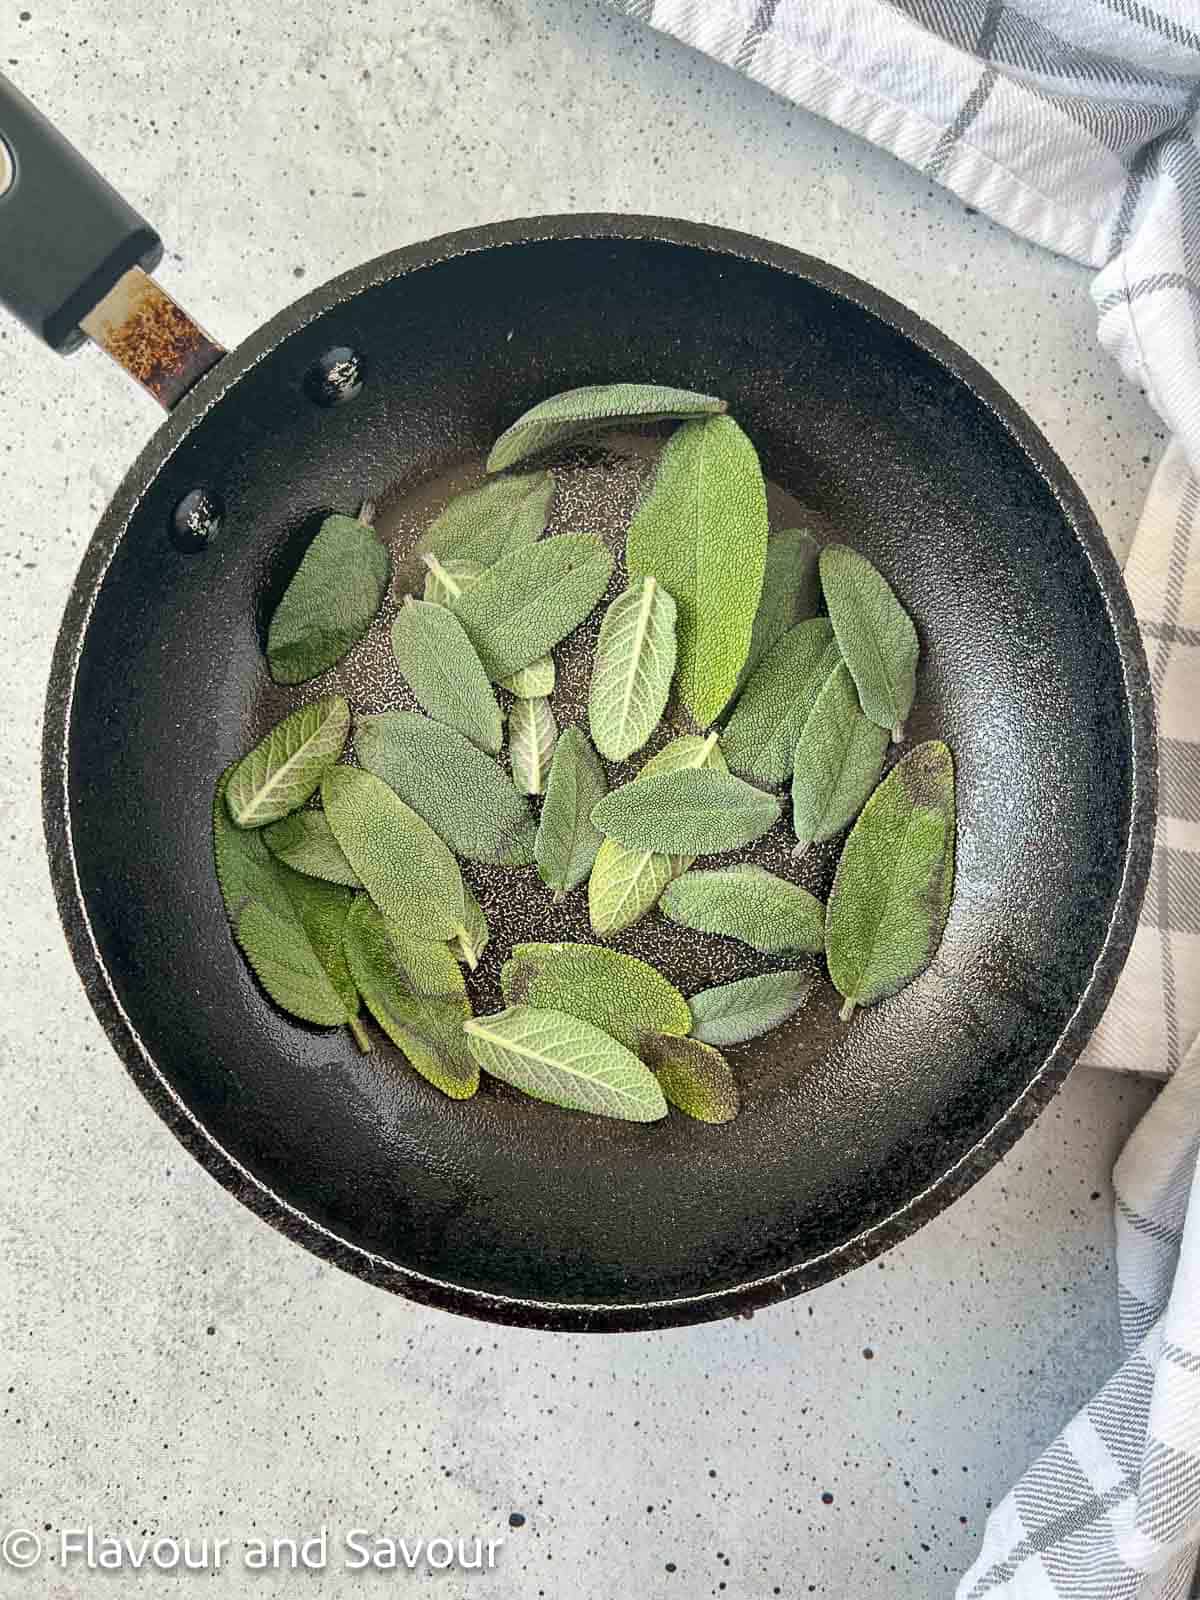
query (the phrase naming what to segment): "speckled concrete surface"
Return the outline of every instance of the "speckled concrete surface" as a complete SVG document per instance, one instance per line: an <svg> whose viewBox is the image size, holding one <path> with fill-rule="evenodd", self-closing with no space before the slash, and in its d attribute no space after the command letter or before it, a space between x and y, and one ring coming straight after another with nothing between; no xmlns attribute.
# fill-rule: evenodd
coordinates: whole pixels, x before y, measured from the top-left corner
<svg viewBox="0 0 1200 1600"><path fill-rule="evenodd" d="M755 1319L660 1335L587 1340L495 1331L392 1301L301 1254L243 1211L185 1157L131 1087L84 1004L58 930L41 851L36 795L42 692L58 615L92 522L155 421L154 409L91 352L64 364L0 324L0 589L3 864L0 1075L0 1529L26 1525L53 1541L64 1526L235 1540L206 1593L277 1592L292 1575L248 1575L236 1548L243 1536L331 1532L327 1569L304 1577L315 1598L359 1592L338 1541L347 1529L504 1538L495 1572L439 1578L439 1592L524 1599L615 1593L923 1600L946 1595L975 1549L987 1508L1117 1357L1107 1175L1116 1147L1152 1092L1145 1084L1080 1072L1013 1154L952 1210L872 1268ZM1078 477L1119 549L1127 543L1162 432L1096 349L1082 272L1016 241L890 160L588 0L362 0L293 4L0 0L0 69L10 73L157 222L171 252L161 276L228 343L321 278L383 249L454 227L539 210L638 209L714 220L812 250L876 282L938 323L997 374L1040 422ZM44 1563L23 1575L0 1567L0 1594L67 1597L100 1592L100 1577ZM103 1579L103 1593L163 1593L162 1576L129 1570Z"/></svg>

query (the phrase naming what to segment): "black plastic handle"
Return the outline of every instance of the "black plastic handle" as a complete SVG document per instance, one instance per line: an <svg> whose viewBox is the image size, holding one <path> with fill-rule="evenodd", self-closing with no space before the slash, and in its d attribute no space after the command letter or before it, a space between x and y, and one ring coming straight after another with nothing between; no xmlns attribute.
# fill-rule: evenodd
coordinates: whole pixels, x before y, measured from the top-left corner
<svg viewBox="0 0 1200 1600"><path fill-rule="evenodd" d="M67 354L84 340L79 324L131 267L152 270L163 254L158 234L54 128L8 79L0 75L0 210L0 301L53 349Z"/></svg>

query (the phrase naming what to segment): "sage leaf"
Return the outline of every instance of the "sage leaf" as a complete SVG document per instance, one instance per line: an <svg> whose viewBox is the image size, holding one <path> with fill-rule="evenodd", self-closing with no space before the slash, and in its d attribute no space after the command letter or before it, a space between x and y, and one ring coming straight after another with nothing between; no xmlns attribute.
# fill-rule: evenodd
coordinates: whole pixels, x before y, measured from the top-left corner
<svg viewBox="0 0 1200 1600"><path fill-rule="evenodd" d="M602 765L582 731L573 725L562 732L554 752L534 848L534 856L542 882L555 891L557 902L587 877L604 838L589 820L592 809L608 790Z"/></svg>
<svg viewBox="0 0 1200 1600"><path fill-rule="evenodd" d="M468 885L464 884L466 912L464 927L450 943L450 950L455 959L464 963L474 971L489 940L490 934L485 914L477 899Z"/></svg>
<svg viewBox="0 0 1200 1600"><path fill-rule="evenodd" d="M465 926L465 892L457 861L431 827L385 783L370 772L338 766L326 773L321 786L323 806L333 833L351 865L380 911L405 932L429 939L450 940Z"/></svg>
<svg viewBox="0 0 1200 1600"><path fill-rule="evenodd" d="M283 818L263 830L263 838L274 857L297 872L354 889L360 888L361 884L333 835L327 819L320 810L302 810Z"/></svg>
<svg viewBox="0 0 1200 1600"><path fill-rule="evenodd" d="M737 687L743 687L766 654L792 626L817 616L821 597L818 563L820 548L816 540L803 529L777 531L768 538L761 596L754 621L748 654Z"/></svg>
<svg viewBox="0 0 1200 1600"><path fill-rule="evenodd" d="M649 384L617 383L581 387L559 393L528 410L497 439L488 457L487 471L498 472L525 458L586 434L623 425L640 425L656 421L718 414L728 409L724 401L690 391Z"/></svg>
<svg viewBox="0 0 1200 1600"><path fill-rule="evenodd" d="M561 534L504 556L454 602L454 609L492 681L505 679L549 651L585 619L607 587L612 570L612 556L596 537L588 534Z"/></svg>
<svg viewBox="0 0 1200 1600"><path fill-rule="evenodd" d="M293 914L288 892L288 873L266 847L263 831L239 829L232 821L227 802L227 787L236 763L223 772L215 788L212 815L214 856L218 882L231 926L235 932L240 915L251 900L257 900L283 918Z"/></svg>
<svg viewBox="0 0 1200 1600"><path fill-rule="evenodd" d="M765 488L755 448L732 418L718 417L686 424L673 434L663 451L655 477L631 521L626 540L626 565L631 578L653 575L677 605L677 688L680 699L701 729L708 726L731 698L747 655L762 587L768 528Z"/></svg>
<svg viewBox="0 0 1200 1600"><path fill-rule="evenodd" d="M421 557L432 557L447 567L450 562L468 561L486 569L512 551L537 541L545 530L554 490L554 481L548 471L493 480L453 498L416 545Z"/></svg>
<svg viewBox="0 0 1200 1600"><path fill-rule="evenodd" d="M520 793L528 795L544 793L558 736L558 732L549 700L545 698L515 700L509 714L509 752L514 784Z"/></svg>
<svg viewBox="0 0 1200 1600"><path fill-rule="evenodd" d="M795 1014L805 1004L815 980L811 972L792 970L764 973L714 987L690 997L693 1037L711 1046L726 1047L742 1043L765 1034Z"/></svg>
<svg viewBox="0 0 1200 1600"><path fill-rule="evenodd" d="M622 761L642 747L656 729L666 705L676 662L676 603L651 575L636 581L611 603L603 619L596 647L589 699L589 726L596 748L611 761Z"/></svg>
<svg viewBox="0 0 1200 1600"><path fill-rule="evenodd" d="M792 790L793 820L798 842L793 853L802 854L809 844L828 839L845 827L859 812L878 781L888 745L888 732L863 715L848 667L842 661L829 675L801 732L795 751Z"/></svg>
<svg viewBox="0 0 1200 1600"><path fill-rule="evenodd" d="M552 656L547 655L538 658L508 677L499 681L499 687L519 698L532 699L550 696L554 689L556 680L555 664Z"/></svg>
<svg viewBox="0 0 1200 1600"><path fill-rule="evenodd" d="M845 545L833 544L824 547L820 559L820 577L830 618L840 649L855 683L862 709L868 718L891 731L892 739L899 742L915 696L915 678L919 649L915 627L886 580L869 561Z"/></svg>
<svg viewBox="0 0 1200 1600"><path fill-rule="evenodd" d="M323 773L340 758L349 732L351 708L341 695L332 695L296 711L278 723L252 751L234 766L225 792L231 819L241 828L260 828L299 808L317 790Z"/></svg>
<svg viewBox="0 0 1200 1600"><path fill-rule="evenodd" d="M503 739L503 725L499 705L480 660L456 616L439 604L414 599L407 596L393 624L391 636L394 655L417 700L429 716L455 729L491 755L499 752Z"/></svg>
<svg viewBox="0 0 1200 1600"><path fill-rule="evenodd" d="M780 817L780 806L775 797L724 771L686 769L640 777L611 792L592 809L593 825L631 849L650 849L663 854L707 854L736 849L764 835Z"/></svg>
<svg viewBox="0 0 1200 1600"><path fill-rule="evenodd" d="M529 943L516 946L500 977L505 1001L562 1012L598 1027L638 1054L643 1033L687 1034L691 1027L691 1012L683 995L650 965L632 956L598 945L557 943Z"/></svg>
<svg viewBox="0 0 1200 1600"><path fill-rule="evenodd" d="M658 1120L667 1114L662 1091L650 1070L622 1044L592 1025L560 1012L517 1005L494 1015L468 1020L463 1025L472 1055L484 1071L533 1097L568 1109L639 1122Z"/></svg>
<svg viewBox="0 0 1200 1600"><path fill-rule="evenodd" d="M485 569L482 565L475 562L447 557L444 562L432 555L427 555L424 562L428 568L424 584L423 597L426 602L448 606L479 578Z"/></svg>
<svg viewBox="0 0 1200 1600"><path fill-rule="evenodd" d="M716 1048L693 1037L682 1038L667 1034L651 1034L644 1037L641 1047L642 1058L652 1070L667 1101L693 1119L712 1124L720 1124L733 1120L739 1108L739 1095L729 1064Z"/></svg>
<svg viewBox="0 0 1200 1600"><path fill-rule="evenodd" d="M779 639L750 678L722 735L722 747L731 770L771 786L781 786L791 775L796 743L823 686L841 658L830 623L822 617L796 625Z"/></svg>
<svg viewBox="0 0 1200 1600"><path fill-rule="evenodd" d="M474 1095L479 1081L478 1067L466 1046L461 1027L470 1010L465 994L425 995L414 991L397 956L385 919L365 895L358 895L351 908L345 926L345 950L348 966L359 992L377 1023L423 1077L451 1098L460 1099ZM431 947L446 955L444 945Z"/></svg>
<svg viewBox="0 0 1200 1600"><path fill-rule="evenodd" d="M825 944L825 916L823 904L806 890L757 866L741 863L727 868L689 871L669 885L660 902L663 913L675 923L706 933L734 938L763 953L819 952Z"/></svg>
<svg viewBox="0 0 1200 1600"><path fill-rule="evenodd" d="M665 885L692 865L693 855L668 855L646 850L628 849L613 838L604 838L592 867L588 885L589 915L593 931L599 936L611 936L635 924L654 907ZM635 781L659 773L695 766L726 770L715 733L707 736L681 735L646 762Z"/></svg>
<svg viewBox="0 0 1200 1600"><path fill-rule="evenodd" d="M372 528L356 518L336 514L325 519L309 546L270 621L267 644L268 664L276 683L299 684L330 668L363 638L379 610L389 585L390 567L389 553Z"/></svg>
<svg viewBox="0 0 1200 1600"><path fill-rule="evenodd" d="M942 938L952 893L954 865L955 793L953 758L944 742L930 741L917 746L895 766L871 796L846 841L837 868L826 917L826 954L831 978L846 1002L841 1014L846 1021L857 1005L868 1005L905 987L930 963Z"/></svg>
<svg viewBox="0 0 1200 1600"><path fill-rule="evenodd" d="M528 864L533 860L536 823L527 804L501 767L456 731L413 712L399 711L358 719L355 728L355 749L362 766L385 782L432 827L451 849L467 859L511 866Z"/></svg>

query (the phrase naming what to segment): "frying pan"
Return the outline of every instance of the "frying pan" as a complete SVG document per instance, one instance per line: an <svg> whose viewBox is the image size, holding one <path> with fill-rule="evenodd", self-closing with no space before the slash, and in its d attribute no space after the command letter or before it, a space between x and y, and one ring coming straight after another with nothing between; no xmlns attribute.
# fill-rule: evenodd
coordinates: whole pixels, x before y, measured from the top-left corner
<svg viewBox="0 0 1200 1600"><path fill-rule="evenodd" d="M980 367L933 328L876 290L812 257L713 227L639 216L562 216L507 222L396 250L315 290L226 355L144 275L161 249L153 231L0 79L0 131L10 156L0 209L0 297L56 349L94 337L160 397L171 413L127 476L89 546L62 622L49 689L44 751L44 816L55 889L70 948L94 1008L141 1091L208 1172L291 1239L381 1287L480 1318L552 1329L645 1329L714 1318L799 1293L865 1261L919 1227L985 1172L1048 1102L1102 1012L1129 946L1149 866L1155 799L1154 732L1145 660L1119 572L1080 491L1031 421ZM649 1128L564 1113L488 1083L471 1102L445 1101L383 1044L364 1058L347 1035L307 1028L281 1016L257 987L230 936L213 871L209 818L214 779L290 703L269 682L262 648L265 622L322 515L373 499L390 510L398 594L411 579L414 532L454 488L479 480L486 446L525 407L564 387L620 380L663 382L722 395L759 448L780 524L795 515L853 544L881 567L914 617L924 650L912 737L943 736L955 750L959 791L957 883L939 956L913 986L841 1027L827 985L797 1024L733 1052L744 1108L732 1125L710 1128L675 1115ZM497 962L522 937L587 937L585 910L547 921L546 897L529 868L498 883L475 876L492 920L492 965L477 978L476 1005L493 1002ZM579 451L564 464L553 526L597 526L636 491L638 441ZM728 943L677 936L657 917L626 937L688 991L753 967ZM402 685L371 655L347 669L356 704L403 704ZM578 714L580 671L567 666L558 715ZM807 862L808 883L827 888L837 847Z"/></svg>

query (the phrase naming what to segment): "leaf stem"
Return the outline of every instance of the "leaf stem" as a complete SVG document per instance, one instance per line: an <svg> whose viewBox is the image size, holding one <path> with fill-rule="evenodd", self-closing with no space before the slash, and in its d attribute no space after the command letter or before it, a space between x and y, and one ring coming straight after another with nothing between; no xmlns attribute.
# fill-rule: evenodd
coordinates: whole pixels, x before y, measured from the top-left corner
<svg viewBox="0 0 1200 1600"><path fill-rule="evenodd" d="M361 1052L365 1054L370 1053L372 1048L371 1042L368 1034L357 1016L349 1020L349 1027Z"/></svg>
<svg viewBox="0 0 1200 1600"><path fill-rule="evenodd" d="M811 845L812 841L811 839L799 840L790 852L793 859L798 859L804 856Z"/></svg>
<svg viewBox="0 0 1200 1600"><path fill-rule="evenodd" d="M899 743L903 741L905 732L903 723L896 723L891 730L891 739L893 743Z"/></svg>
<svg viewBox="0 0 1200 1600"><path fill-rule="evenodd" d="M853 999L846 999L845 1003L839 1012L839 1019L845 1022L851 1021L853 1013L856 1008L856 1001Z"/></svg>
<svg viewBox="0 0 1200 1600"><path fill-rule="evenodd" d="M719 730L713 730L707 736L702 747L695 765L699 767L703 767L709 755L718 742L719 738Z"/></svg>
<svg viewBox="0 0 1200 1600"><path fill-rule="evenodd" d="M363 500L358 513L358 519L368 527L374 527L376 512L376 502L369 498Z"/></svg>
<svg viewBox="0 0 1200 1600"><path fill-rule="evenodd" d="M478 963L478 957L469 932L465 925L460 925L456 931L454 939L470 971L476 970Z"/></svg>

